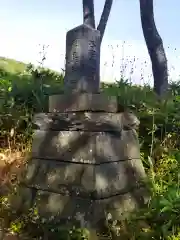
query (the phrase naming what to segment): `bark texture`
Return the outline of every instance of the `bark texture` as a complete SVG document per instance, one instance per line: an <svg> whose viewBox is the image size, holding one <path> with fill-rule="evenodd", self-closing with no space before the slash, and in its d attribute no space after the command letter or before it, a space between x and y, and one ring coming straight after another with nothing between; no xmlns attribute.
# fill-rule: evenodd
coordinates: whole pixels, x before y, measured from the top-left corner
<svg viewBox="0 0 180 240"><path fill-rule="evenodd" d="M101 42L104 35L105 30L107 23L107 22L109 18L110 13L112 6L113 0L106 0L104 6L102 14L100 20L99 24L97 28L97 30L99 30L101 34Z"/></svg>
<svg viewBox="0 0 180 240"><path fill-rule="evenodd" d="M94 0L83 0L83 20L84 24L86 24L92 27L93 28L95 28L95 24L94 7ZM98 30L100 31L101 38L100 40L102 41L104 34L105 30L109 17L113 2L113 0L105 0L105 2L102 14L97 29Z"/></svg>
<svg viewBox="0 0 180 240"><path fill-rule="evenodd" d="M168 86L168 73L167 60L164 48L162 39L157 30L154 18L153 0L139 0L140 4L141 21L143 33L148 50L152 65L152 69L154 80L154 90L158 96L162 96L167 92Z"/></svg>
<svg viewBox="0 0 180 240"><path fill-rule="evenodd" d="M95 28L95 23L94 8L94 0L83 0L83 20L84 24L86 24L92 27L93 28Z"/></svg>

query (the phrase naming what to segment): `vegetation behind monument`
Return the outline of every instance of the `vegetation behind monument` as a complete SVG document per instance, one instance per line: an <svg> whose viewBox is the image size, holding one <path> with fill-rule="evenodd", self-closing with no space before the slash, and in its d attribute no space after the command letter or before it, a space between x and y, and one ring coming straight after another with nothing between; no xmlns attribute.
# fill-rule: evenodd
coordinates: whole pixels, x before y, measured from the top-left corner
<svg viewBox="0 0 180 240"><path fill-rule="evenodd" d="M128 234L132 234L140 235L142 240L152 236L159 240L162 236L166 239L178 239L180 219L179 218L180 205L179 196L179 149L179 98L180 88L178 83L171 83L168 97L160 103L156 101L156 98L152 90L149 86L140 87L129 84L126 79L122 79L116 83L112 84L101 83L101 88L106 94L119 96L119 102L133 110L140 119L139 137L141 145L141 157L151 182L151 186L153 197L148 207L143 213L139 213L135 216L135 220L129 221L125 229ZM9 72L3 68L1 70L0 94L1 98L0 107L1 116L0 139L1 154L2 162L7 161L1 168L1 185L1 195L8 193L9 189L14 188L16 184L16 173L18 176L18 165L22 166L24 159L22 156L30 149L31 143L32 124L31 120L34 112L45 111L47 102L47 96L53 93L57 93L57 88L61 89L64 76L48 70L40 69L34 69L30 64L28 70L17 73ZM1 197L1 217L5 222L6 226L16 232L35 232L40 235L45 229L45 223L39 223L36 218L29 217L25 214L19 213L19 215L8 214L8 199L5 197ZM138 220L140 231L137 227L137 218ZM52 229L56 226L48 226Z"/></svg>

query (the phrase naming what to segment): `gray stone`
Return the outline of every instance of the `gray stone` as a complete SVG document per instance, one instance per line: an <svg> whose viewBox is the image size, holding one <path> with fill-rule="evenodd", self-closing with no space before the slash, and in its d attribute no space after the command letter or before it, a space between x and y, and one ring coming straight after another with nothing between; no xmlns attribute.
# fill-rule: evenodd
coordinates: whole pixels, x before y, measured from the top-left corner
<svg viewBox="0 0 180 240"><path fill-rule="evenodd" d="M54 161L43 160L37 159L33 159L28 162L27 166L26 171L22 180L26 186L51 192L58 193L65 195L74 196L72 197L78 196L86 198L90 198L91 195L94 190L95 185L94 170L94 166L87 164L79 164Z"/></svg>
<svg viewBox="0 0 180 240"><path fill-rule="evenodd" d="M37 197L35 201L36 206L37 204L38 211L41 216L54 222L56 221L61 223L65 223L67 227L69 225L74 225L82 227L88 227L93 221L94 202L89 199L84 199L77 197L72 198L71 196L65 196L60 194L42 191L38 191L37 193Z"/></svg>
<svg viewBox="0 0 180 240"><path fill-rule="evenodd" d="M32 157L37 158L49 159L63 161L94 164L117 161L121 160L122 161L130 159L140 159L139 145L137 135L134 130L123 130L120 132L95 132L73 131L47 131L35 130L32 147Z"/></svg>
<svg viewBox="0 0 180 240"><path fill-rule="evenodd" d="M130 216L135 210L138 211L138 210L146 205L149 199L149 193L146 188L135 188L134 190L123 194L118 194L114 196L103 199L96 200L95 203L94 210L95 208L94 214L95 212L94 219L96 223L102 219L104 218L104 212L106 216L115 220L122 220Z"/></svg>
<svg viewBox="0 0 180 240"><path fill-rule="evenodd" d="M27 165L27 169L24 175L23 182L29 187L62 194L71 196L75 197L78 196L83 198L96 199L111 197L118 194L122 195L126 193L130 192L135 188L137 188L143 185L146 179L146 175L144 169L140 160L133 160L114 162L103 164L98 165L80 164L60 162L36 159L32 159Z"/></svg>
<svg viewBox="0 0 180 240"><path fill-rule="evenodd" d="M96 134L91 132L75 131L47 131L35 130L34 135L32 146L32 157L35 158L52 159L62 161L74 162L83 163L94 163L95 147L95 138L92 136Z"/></svg>
<svg viewBox="0 0 180 240"><path fill-rule="evenodd" d="M51 192L38 190L36 195L35 204L41 217L45 218L48 221L58 222L66 224L66 226L74 226L72 225L83 227L97 227L98 223L104 219L110 218L113 220L122 220L130 216L135 209L137 210L147 204L148 198L148 192L144 188L140 188L133 191L126 193L122 195L118 195L103 199L95 200L86 199L79 197L71 197L71 196L54 193Z"/></svg>
<svg viewBox="0 0 180 240"><path fill-rule="evenodd" d="M76 213L85 216L90 227L95 226L92 219L99 220L104 217L107 212L111 213L114 217L123 218L127 214L134 210L144 202L144 194L146 175L140 157L140 148L136 129L140 121L132 114L127 111L116 113L105 113L84 111L86 112L71 112L42 114L37 114L34 119L34 123L39 130L34 131L32 150L32 159L28 162L26 170L22 179L23 184L30 189L37 189L39 194L36 200L38 202L41 213L49 216L56 215L57 219L72 222ZM90 212L85 212L90 208Z"/></svg>
<svg viewBox="0 0 180 240"><path fill-rule="evenodd" d="M65 131L85 131L92 132L96 131L117 132L121 132L121 131L123 127L122 122L123 124L123 114L121 113L108 113L102 112L104 113L94 112L76 112L74 113L43 113L37 114L34 116L34 120L33 122L35 126L35 128L40 130Z"/></svg>
<svg viewBox="0 0 180 240"><path fill-rule="evenodd" d="M65 91L76 91L83 92L81 91L90 92L98 92L99 90L100 78L99 80L100 68L100 33L98 30L94 29L87 25L83 24L67 32L66 41L66 60L65 73L64 85Z"/></svg>
<svg viewBox="0 0 180 240"><path fill-rule="evenodd" d="M95 191L94 198L97 199L106 198L111 197L117 195L123 195L134 190L134 188L138 188L143 185L144 185L144 181L147 180L145 172L142 164L140 160L133 159L133 160L114 162L113 162L102 164L95 166L95 180L96 178L95 185Z"/></svg>
<svg viewBox="0 0 180 240"><path fill-rule="evenodd" d="M114 96L108 96L104 94L100 93L70 93L72 94L66 93L68 94L57 95L53 95L49 97L49 112L71 112L86 111L113 112L117 112L118 110L118 105L117 98Z"/></svg>
<svg viewBox="0 0 180 240"><path fill-rule="evenodd" d="M138 126L139 120L132 113L122 112L118 113L92 112L75 112L71 113L70 112L66 113L43 113L35 114L33 121L35 129L44 130L67 131L80 131L78 130L86 131L90 131L120 132L123 128L124 130L133 129Z"/></svg>
<svg viewBox="0 0 180 240"><path fill-rule="evenodd" d="M61 224L65 224L66 227L84 227L95 233L95 229L99 229L101 225L109 216L114 220L121 220L130 216L132 212L142 207L147 203L148 195L146 184L146 175L140 157L140 151L137 133L134 128L138 126L138 119L133 117L133 115L126 112L114 114L112 113L98 113L86 112L82 113L74 112L76 113L48 114L40 114L35 116L34 123L38 126L40 130L36 130L33 137L32 154L32 158L27 164L26 170L22 178L22 184L29 190L36 189L37 193L34 202L38 209L40 216L48 221L52 221ZM55 129L65 129L70 131L54 131ZM33 198L30 195L28 201ZM77 130L80 124L80 131Z"/></svg>
<svg viewBox="0 0 180 240"><path fill-rule="evenodd" d="M98 163L102 163L116 161L123 161L131 159L140 159L140 151L138 139L135 131L133 130L123 130L120 132L98 132L96 135L96 145L95 143L96 149L96 162Z"/></svg>

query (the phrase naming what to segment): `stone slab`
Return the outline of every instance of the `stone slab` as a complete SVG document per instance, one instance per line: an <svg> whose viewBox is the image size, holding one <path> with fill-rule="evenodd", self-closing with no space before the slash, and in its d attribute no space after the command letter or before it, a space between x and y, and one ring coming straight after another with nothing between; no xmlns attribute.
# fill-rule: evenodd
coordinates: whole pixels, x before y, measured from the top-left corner
<svg viewBox="0 0 180 240"><path fill-rule="evenodd" d="M120 194L123 195L134 190L136 188L140 188L143 184L144 186L144 181L147 180L143 165L140 159L133 159L131 160L123 161L106 163L98 165L95 166L95 189L94 198L97 199L101 199L106 198Z"/></svg>
<svg viewBox="0 0 180 240"><path fill-rule="evenodd" d="M75 131L79 130L86 131L115 131L119 132L123 129L133 129L136 124L138 127L139 121L135 115L130 112L111 113L107 113L101 112L103 113L95 112L75 112L73 113L41 113L35 114L33 121L34 124L36 129L44 130L67 131Z"/></svg>
<svg viewBox="0 0 180 240"><path fill-rule="evenodd" d="M92 240L99 239L105 239L108 237L102 238L106 232L105 230L107 226L106 219L111 219L111 221L116 221L116 222L124 220L130 216L134 211L138 211L140 207L142 207L148 203L149 197L149 193L146 189L143 188L139 189L135 189L135 191L122 195L118 195L104 199L92 201L89 199L83 199L79 197L64 196L60 194L44 191L38 190L36 193L33 205L31 207L35 206L37 210L39 216L46 222L54 225L69 228L75 227L80 228L85 228L90 231ZM23 203L23 199L22 195L23 191L28 192L33 190L24 187L18 197L21 199L18 203ZM22 210L23 204L19 206L19 210ZM16 211L17 204L12 208ZM26 197L28 198L29 194Z"/></svg>
<svg viewBox="0 0 180 240"><path fill-rule="evenodd" d="M89 164L80 164L60 162L56 161L52 161L36 159L31 159L27 164L26 169L22 177L22 181L26 186L30 186L33 188L44 190L71 196L80 196L86 198L91 198L90 194L91 195L94 190L95 185L94 170L94 166Z"/></svg>
<svg viewBox="0 0 180 240"><path fill-rule="evenodd" d="M26 170L21 180L29 187L62 194L72 196L84 198L95 199L100 199L105 198L119 194L124 194L130 191L135 188L139 188L142 184L142 180L146 180L146 176L141 160L130 160L126 161L112 162L104 164L97 165L69 163L36 159L33 159L28 162Z"/></svg>
<svg viewBox="0 0 180 240"><path fill-rule="evenodd" d="M147 188L135 188L134 190L127 193L117 195L103 199L96 200L94 203L95 203L94 207L95 211L94 218L94 224L98 223L103 217L103 212L105 212L107 217L118 220L122 220L126 218L131 215L133 211L138 211L138 209L143 207L148 203L150 194Z"/></svg>
<svg viewBox="0 0 180 240"><path fill-rule="evenodd" d="M130 130L118 132L94 132L72 131L47 131L35 130L34 135L32 146L32 157L37 158L60 160L72 162L76 162L94 164L98 164L113 161L124 161L128 159L140 159L140 154L138 138L135 130Z"/></svg>
<svg viewBox="0 0 180 240"><path fill-rule="evenodd" d="M125 161L129 159L140 159L140 148L138 140L138 137L135 130L122 130L121 133L115 132L108 133L106 132L100 132L96 134L96 161L99 163L117 161Z"/></svg>
<svg viewBox="0 0 180 240"><path fill-rule="evenodd" d="M93 221L94 202L89 199L83 199L78 197L74 198L70 196L64 196L60 194L43 191L39 190L37 193L36 201L35 202L37 206L39 214L44 217L46 217L49 219L50 216L52 220L57 219L58 221L66 223L67 226L69 221L70 224L78 224L79 226L86 227L88 223L92 223Z"/></svg>
<svg viewBox="0 0 180 240"><path fill-rule="evenodd" d="M107 96L101 93L73 93L71 94L57 95L53 95L49 97L49 112L69 112L90 111L111 112L118 112L118 102L116 97L114 96Z"/></svg>
<svg viewBox="0 0 180 240"><path fill-rule="evenodd" d="M140 189L136 189L132 192L122 195L118 195L104 199L92 201L89 199L85 199L78 197L64 196L60 194L43 191L39 190L36 197L35 204L37 205L38 211L41 216L53 221L58 221L66 223L66 225L77 224L83 227L97 227L97 223L106 217L110 217L114 220L121 220L132 214L133 210L137 210L145 205L149 199L149 194L146 189L142 188Z"/></svg>
<svg viewBox="0 0 180 240"><path fill-rule="evenodd" d="M62 161L60 160L71 162L87 163L91 163L94 162L95 148L95 138L93 138L93 133L89 132L75 131L46 131L36 130L34 133L33 141L32 146L32 157L35 158L52 159Z"/></svg>
<svg viewBox="0 0 180 240"><path fill-rule="evenodd" d="M40 113L35 115L33 121L34 124L36 129L44 130L65 131L87 131L91 132L98 131L121 131L122 129L123 116L119 113L115 114L116 113L107 113L79 112L75 112L73 113Z"/></svg>

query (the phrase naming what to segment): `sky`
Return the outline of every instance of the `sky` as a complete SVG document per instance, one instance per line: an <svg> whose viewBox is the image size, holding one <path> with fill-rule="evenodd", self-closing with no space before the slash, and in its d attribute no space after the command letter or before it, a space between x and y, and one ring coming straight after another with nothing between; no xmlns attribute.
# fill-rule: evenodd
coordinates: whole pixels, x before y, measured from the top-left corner
<svg viewBox="0 0 180 240"><path fill-rule="evenodd" d="M5 0L0 0L0 27L1 31L0 44L0 56L11 58L28 63L38 64L41 59L41 54L42 46L45 45L46 55L46 60L43 66L59 71L64 68L66 32L71 29L83 23L82 10L82 0ZM141 26L139 6L139 0L114 0L111 12L103 40L101 50L101 81L105 81L112 82L119 79L121 72L132 82L136 84L152 83L152 76L151 65L144 39ZM174 80L178 80L180 72L179 68L180 64L180 13L179 15L180 4L180 0L154 0L154 10L156 25L163 40L168 60L169 76ZM96 25L98 24L105 0L94 0L95 8Z"/></svg>

